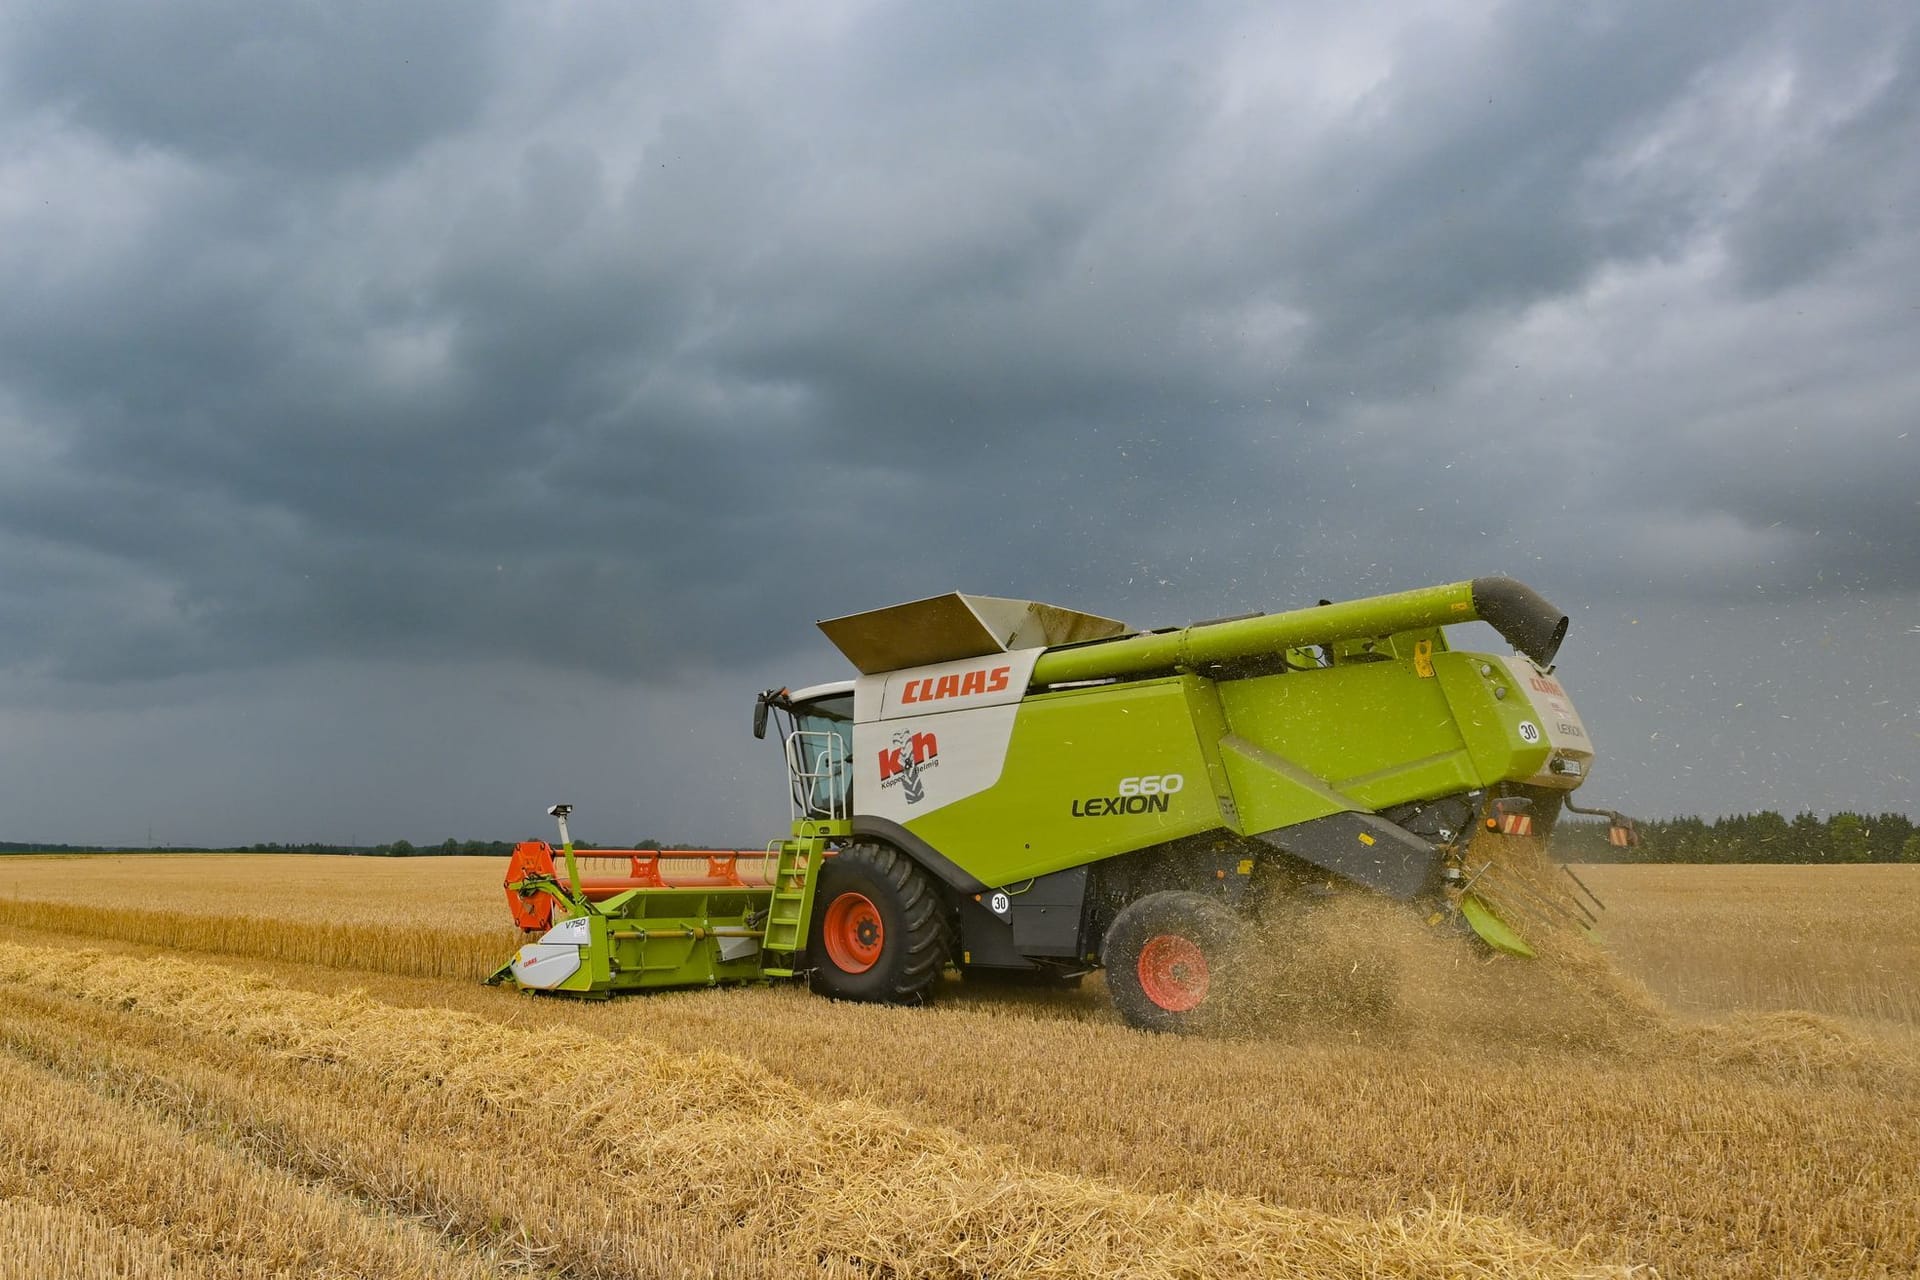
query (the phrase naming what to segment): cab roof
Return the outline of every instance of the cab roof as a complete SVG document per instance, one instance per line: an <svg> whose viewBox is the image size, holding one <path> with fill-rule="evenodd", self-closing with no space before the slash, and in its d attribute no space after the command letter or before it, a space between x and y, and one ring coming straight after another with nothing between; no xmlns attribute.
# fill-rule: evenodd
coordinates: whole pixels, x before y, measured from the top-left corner
<svg viewBox="0 0 1920 1280"><path fill-rule="evenodd" d="M813 685L796 691L791 691L786 695L789 702L796 705L838 695L850 695L854 692L855 683L852 679Z"/></svg>

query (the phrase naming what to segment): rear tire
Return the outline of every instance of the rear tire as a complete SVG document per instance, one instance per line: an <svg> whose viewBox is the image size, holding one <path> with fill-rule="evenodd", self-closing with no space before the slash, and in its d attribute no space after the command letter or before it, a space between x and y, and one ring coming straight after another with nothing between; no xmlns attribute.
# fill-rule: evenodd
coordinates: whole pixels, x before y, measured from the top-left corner
<svg viewBox="0 0 1920 1280"><path fill-rule="evenodd" d="M948 961L950 942L943 902L931 877L903 855L886 845L859 843L823 860L816 889L808 952L814 989L835 999L901 1004L921 1004Z"/></svg>
<svg viewBox="0 0 1920 1280"><path fill-rule="evenodd" d="M1218 1026L1230 995L1247 932L1245 921L1233 908L1215 898L1187 891L1164 891L1143 896L1121 910L1107 932L1102 949L1108 987L1118 1011L1131 1027L1159 1032L1189 1033Z"/></svg>

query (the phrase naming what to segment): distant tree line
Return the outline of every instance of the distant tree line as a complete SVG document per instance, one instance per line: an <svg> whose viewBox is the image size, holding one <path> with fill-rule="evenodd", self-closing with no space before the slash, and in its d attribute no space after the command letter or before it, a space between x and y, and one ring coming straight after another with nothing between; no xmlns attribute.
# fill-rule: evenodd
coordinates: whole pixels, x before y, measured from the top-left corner
<svg viewBox="0 0 1920 1280"><path fill-rule="evenodd" d="M70 853L103 852L109 851L103 847L25 842L0 842L0 854L17 853Z"/></svg>
<svg viewBox="0 0 1920 1280"><path fill-rule="evenodd" d="M1608 823L1567 818L1556 825L1551 852L1559 860L1580 862L1845 864L1852 863L1920 863L1920 824L1898 812L1871 815L1842 810L1823 819L1810 811L1789 818L1770 810L1706 820L1693 816L1639 821L1640 845L1621 849L1608 843ZM366 847L319 842L265 843L214 849L168 847L154 851L319 854L388 857L451 856L509 856L516 842L497 840L460 840L451 837L437 844L416 845L404 839ZM0 854L117 852L117 847L0 842ZM621 848L680 850L722 847L717 845L667 843L644 837ZM617 847L576 840L577 851Z"/></svg>
<svg viewBox="0 0 1920 1280"><path fill-rule="evenodd" d="M1823 819L1810 811L1788 818L1773 810L1725 816L1709 821L1693 816L1637 822L1641 844L1623 849L1609 844L1607 822L1564 820L1555 828L1553 854L1562 861L1665 863L1792 863L1799 864L1920 863L1920 826L1903 813L1870 815L1842 810Z"/></svg>

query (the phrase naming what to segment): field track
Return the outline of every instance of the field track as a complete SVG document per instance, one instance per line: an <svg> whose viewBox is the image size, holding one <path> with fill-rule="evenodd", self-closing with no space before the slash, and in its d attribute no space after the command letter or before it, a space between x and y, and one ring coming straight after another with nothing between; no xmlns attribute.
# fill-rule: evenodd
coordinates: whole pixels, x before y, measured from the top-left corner
<svg viewBox="0 0 1920 1280"><path fill-rule="evenodd" d="M515 996L471 982L510 946L495 861L213 857L10 859L0 903L0 1150L22 1176L0 1192L0 1245L32 1275L1582 1275L1911 1275L1920 1252L1919 868L1772 869L1591 868L1617 958L1685 1017L1599 966L1574 972L1476 963L1394 916L1357 908L1317 924L1268 1000L1258 1033L1216 1042L1154 1038L1119 1027L1096 989L1050 997L983 995L955 984L928 1010L837 1006L788 987L663 995L587 1007Z"/></svg>

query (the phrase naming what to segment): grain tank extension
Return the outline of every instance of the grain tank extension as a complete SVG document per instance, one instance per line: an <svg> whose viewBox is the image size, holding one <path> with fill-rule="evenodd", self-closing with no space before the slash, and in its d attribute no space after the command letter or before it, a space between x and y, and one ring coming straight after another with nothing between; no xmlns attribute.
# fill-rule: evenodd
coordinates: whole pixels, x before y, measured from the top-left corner
<svg viewBox="0 0 1920 1280"><path fill-rule="evenodd" d="M1403 901L1437 927L1469 929L1496 949L1527 955L1525 939L1485 903L1487 841L1538 849L1594 760L1586 730L1552 667L1568 618L1524 584L1496 576L1403 593L1141 633L1113 620L1040 603L953 593L820 623L858 673L852 680L759 695L755 734L777 717L791 794L793 830L761 851L573 851L562 821L564 873L546 843L521 845L508 872L508 899L521 926L542 934L494 977L530 989L581 995L804 975L831 997L911 1003L924 999L950 965L965 975L1067 983L1101 965L1118 1008L1133 1025L1177 1031L1199 1025L1230 986L1230 968L1276 926L1275 904L1345 886ZM1477 620L1489 623L1517 652L1504 656L1450 650L1444 627Z"/></svg>

